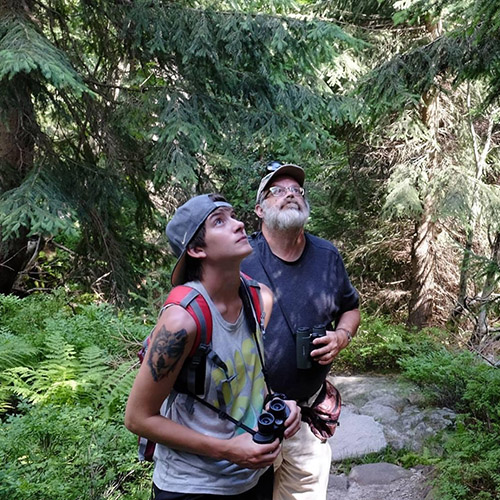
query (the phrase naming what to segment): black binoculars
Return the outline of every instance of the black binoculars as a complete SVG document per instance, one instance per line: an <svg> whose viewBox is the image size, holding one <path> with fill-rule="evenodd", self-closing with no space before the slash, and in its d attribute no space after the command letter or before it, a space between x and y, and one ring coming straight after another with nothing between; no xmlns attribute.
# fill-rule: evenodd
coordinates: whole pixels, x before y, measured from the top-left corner
<svg viewBox="0 0 500 500"><path fill-rule="evenodd" d="M311 351L319 347L313 344L314 339L326 336L326 327L321 325L317 325L312 328L306 327L301 327L296 330L296 353L297 369L310 369L312 366L312 359L310 355Z"/></svg>
<svg viewBox="0 0 500 500"><path fill-rule="evenodd" d="M285 422L290 414L290 410L284 401L285 397L283 394L278 394L273 396L273 397L269 404L268 410L261 413L258 419L258 430L253 437L253 441L259 444L267 444L272 442L277 438L282 441L285 429Z"/></svg>

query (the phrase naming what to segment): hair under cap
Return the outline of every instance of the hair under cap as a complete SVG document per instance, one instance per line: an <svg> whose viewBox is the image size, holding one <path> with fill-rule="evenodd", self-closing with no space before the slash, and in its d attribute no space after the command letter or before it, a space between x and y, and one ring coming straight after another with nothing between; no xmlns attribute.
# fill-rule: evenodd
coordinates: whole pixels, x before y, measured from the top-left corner
<svg viewBox="0 0 500 500"><path fill-rule="evenodd" d="M219 207L232 207L228 202L222 201L212 201L209 194L204 194L192 198L182 205L177 208L172 218L166 226L166 234L173 252L178 258L171 275L171 283L176 286L185 282L186 253L188 245L198 230L203 224L209 215Z"/></svg>

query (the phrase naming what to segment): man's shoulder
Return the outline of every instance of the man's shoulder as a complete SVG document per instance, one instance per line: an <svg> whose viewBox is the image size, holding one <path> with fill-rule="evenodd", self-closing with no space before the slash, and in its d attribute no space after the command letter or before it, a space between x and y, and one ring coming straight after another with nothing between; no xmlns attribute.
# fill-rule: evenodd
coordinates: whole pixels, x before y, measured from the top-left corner
<svg viewBox="0 0 500 500"><path fill-rule="evenodd" d="M259 267L259 258L257 254L258 250L258 240L257 233L252 233L254 234L248 235L248 240L253 250L249 255L245 257L241 263L240 269L245 273L253 277L251 273L256 271L254 270Z"/></svg>
<svg viewBox="0 0 500 500"><path fill-rule="evenodd" d="M305 233L307 238L309 242L313 247L318 249L324 251L332 252L338 255L339 252L336 246L331 242L323 238L313 235L310 233Z"/></svg>

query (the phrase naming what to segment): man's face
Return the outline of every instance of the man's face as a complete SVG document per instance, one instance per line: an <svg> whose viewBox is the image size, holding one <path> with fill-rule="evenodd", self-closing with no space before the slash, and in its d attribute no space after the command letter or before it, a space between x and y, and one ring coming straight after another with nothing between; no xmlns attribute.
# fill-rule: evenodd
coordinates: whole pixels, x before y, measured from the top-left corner
<svg viewBox="0 0 500 500"><path fill-rule="evenodd" d="M274 179L266 191L264 200L257 207L257 213L262 219L264 224L270 229L279 230L298 229L303 228L307 221L310 213L308 201L299 193L300 185L294 178L286 176L282 176ZM274 187L281 188L281 192L274 196L270 189ZM292 188L295 192L291 191Z"/></svg>

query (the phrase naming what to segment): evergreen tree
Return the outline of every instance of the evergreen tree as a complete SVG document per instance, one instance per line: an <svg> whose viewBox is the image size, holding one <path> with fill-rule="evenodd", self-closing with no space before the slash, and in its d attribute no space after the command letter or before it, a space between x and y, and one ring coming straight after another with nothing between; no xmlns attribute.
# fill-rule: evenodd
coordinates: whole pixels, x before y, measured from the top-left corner
<svg viewBox="0 0 500 500"><path fill-rule="evenodd" d="M498 185L476 181L472 141L462 133L470 128L466 106L458 101L466 82L484 80L490 85L488 91L479 93L475 105L482 110L496 98L494 90L498 80L498 35L494 27L500 10L489 2L418 2L395 3L392 18L395 22L375 31L375 16L362 18L375 47L371 57L378 52L380 62L362 78L357 92L365 106L360 121L368 135L362 136L355 130L355 141L362 144L369 158L377 158L382 147L384 152L386 197L385 212L394 214L402 229L412 235L409 272L406 276L410 296L408 323L420 327L444 320L454 304L448 299L458 281L454 281L460 262L453 257L454 234L466 234L468 221L474 211L482 211L482 228L491 223L492 206L498 201ZM487 163L495 165L497 151L487 149ZM453 216L453 231L446 243L442 235L450 226L450 216ZM478 115L474 121L478 127L482 121ZM379 174L372 168L371 178ZM477 235L485 234L483 230L478 230Z"/></svg>
<svg viewBox="0 0 500 500"><path fill-rule="evenodd" d="M90 288L97 283L114 298L126 292L140 277L142 262L155 257L143 236L147 227L159 232L164 220L157 218L153 201L161 200L162 209L167 211L194 192L221 189L232 166L261 165L276 155L283 159L306 161L330 150L337 144L330 132L333 117L342 115L340 104L322 76L328 67L332 73L339 58L358 45L356 40L332 22L297 15L294 2L252 3L169 2L158 0L141 0L134 2L53 0L16 2L3 0L0 12L0 72L2 117L0 162L11 174L0 181L1 274L2 291L7 292L26 263L29 237L41 245L59 234L62 242L77 238L75 269ZM14 265L13 255L23 257Z"/></svg>

